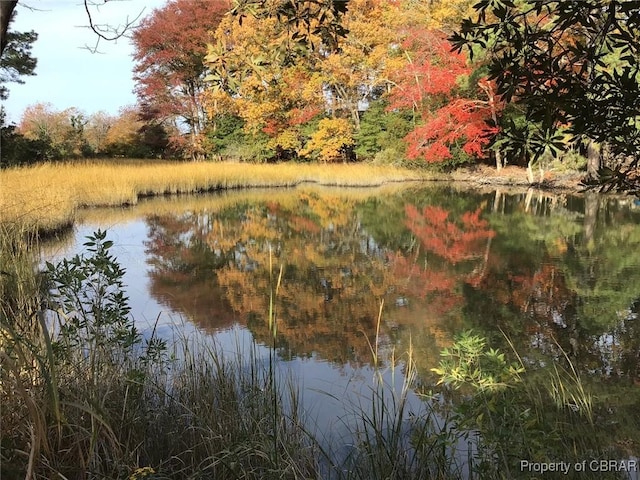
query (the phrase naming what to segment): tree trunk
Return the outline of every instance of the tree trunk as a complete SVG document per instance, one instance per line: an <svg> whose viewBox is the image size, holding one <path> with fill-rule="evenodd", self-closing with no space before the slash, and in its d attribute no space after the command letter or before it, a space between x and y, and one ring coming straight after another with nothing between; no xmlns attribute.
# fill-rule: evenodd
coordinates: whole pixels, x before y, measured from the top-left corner
<svg viewBox="0 0 640 480"><path fill-rule="evenodd" d="M11 19L14 10L19 0L0 0L0 29L1 27L0 36L0 57L2 54L7 44L7 36L9 23Z"/></svg>
<svg viewBox="0 0 640 480"><path fill-rule="evenodd" d="M587 148L587 179L597 179L599 175L599 171L601 166L601 154L599 146L593 141L589 141Z"/></svg>
<svg viewBox="0 0 640 480"><path fill-rule="evenodd" d="M528 182L529 184L533 184L535 180L533 172L532 163L532 161L530 160L527 165L527 170L526 168Z"/></svg>
<svg viewBox="0 0 640 480"><path fill-rule="evenodd" d="M501 171L502 167L503 169L503 164L500 150L496 148L495 153L496 165L497 171Z"/></svg>

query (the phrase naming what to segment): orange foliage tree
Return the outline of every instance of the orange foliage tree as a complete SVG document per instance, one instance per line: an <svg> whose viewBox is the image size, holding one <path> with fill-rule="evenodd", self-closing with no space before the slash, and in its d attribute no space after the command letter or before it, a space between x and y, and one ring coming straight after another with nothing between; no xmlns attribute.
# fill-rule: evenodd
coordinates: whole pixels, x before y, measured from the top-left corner
<svg viewBox="0 0 640 480"><path fill-rule="evenodd" d="M45 160L52 160L68 158L77 158L82 156L86 153L86 143L84 137L84 129L86 122L84 114L75 108L69 108L58 112L50 103L37 103L26 108L18 125L18 132L27 139L37 141L41 150L38 154Z"/></svg>

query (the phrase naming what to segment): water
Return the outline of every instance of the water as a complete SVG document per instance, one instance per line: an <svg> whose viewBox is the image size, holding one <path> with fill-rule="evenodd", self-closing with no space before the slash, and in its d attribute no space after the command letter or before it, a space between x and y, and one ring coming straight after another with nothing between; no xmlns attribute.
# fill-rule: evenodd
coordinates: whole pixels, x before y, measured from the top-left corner
<svg viewBox="0 0 640 480"><path fill-rule="evenodd" d="M490 346L511 353L511 342L533 378L555 365L572 365L598 401L598 419L606 424L601 443L633 456L638 454L638 408L640 375L640 208L630 199L593 194L578 196L411 185L372 190L307 188L237 192L206 196L152 199L128 210L90 210L65 244L50 248L49 259L80 252L84 236L99 228L108 229L118 260L128 270L125 277L133 315L142 329L170 338L177 333L214 339L231 353L239 344L258 344L266 356L273 345L267 319L270 293L282 275L276 297L277 334L275 347L282 368L299 380L308 410L317 424L347 427L347 414L332 399L362 399L374 381L373 357L387 370L387 381L401 387L406 352L412 348L419 377L418 394L434 388L437 380L431 369L438 365L441 349L450 346L458 333L470 329L486 337Z"/></svg>

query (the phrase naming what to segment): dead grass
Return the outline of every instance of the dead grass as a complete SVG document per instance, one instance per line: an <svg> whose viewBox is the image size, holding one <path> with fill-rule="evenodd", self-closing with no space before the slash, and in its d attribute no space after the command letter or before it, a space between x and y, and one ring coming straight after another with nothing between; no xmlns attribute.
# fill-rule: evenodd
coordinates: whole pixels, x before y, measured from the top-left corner
<svg viewBox="0 0 640 480"><path fill-rule="evenodd" d="M393 182L427 179L426 173L390 167L361 164L344 165L294 164L262 165L234 163L193 163L153 162L145 164L134 162L116 162L80 162L57 164L45 164L29 167L7 169L0 172L0 223L19 223L43 231L56 229L75 222L78 209L88 207L130 205L137 204L138 197L255 187L289 187L309 182L325 185L352 187L375 186Z"/></svg>

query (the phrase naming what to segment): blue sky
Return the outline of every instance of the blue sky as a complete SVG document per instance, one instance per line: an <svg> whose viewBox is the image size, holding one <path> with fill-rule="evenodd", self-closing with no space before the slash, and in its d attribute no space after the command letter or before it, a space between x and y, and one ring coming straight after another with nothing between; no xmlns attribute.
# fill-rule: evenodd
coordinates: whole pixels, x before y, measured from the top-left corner
<svg viewBox="0 0 640 480"><path fill-rule="evenodd" d="M81 0L20 0L17 10L17 18L11 27L17 31L35 31L40 35L33 48L33 54L38 60L35 77L24 77L25 85L8 83L9 99L3 102L10 122L18 122L25 108L29 105L40 102L50 102L58 111L73 106L88 114L101 110L115 115L122 106L135 104L134 85L132 78L133 62L131 56L133 49L128 39L122 38L114 42L99 42L99 53L90 53L84 46L95 46L97 36L87 27L89 22ZM117 25L125 23L128 16L131 21L142 11L144 17L165 4L167 0L110 0L105 4L100 0L92 0L101 6L92 8L94 23Z"/></svg>

